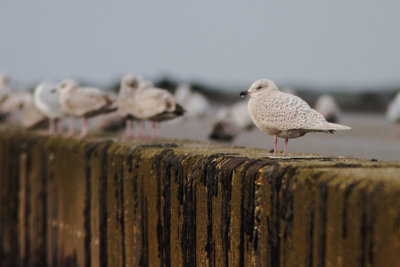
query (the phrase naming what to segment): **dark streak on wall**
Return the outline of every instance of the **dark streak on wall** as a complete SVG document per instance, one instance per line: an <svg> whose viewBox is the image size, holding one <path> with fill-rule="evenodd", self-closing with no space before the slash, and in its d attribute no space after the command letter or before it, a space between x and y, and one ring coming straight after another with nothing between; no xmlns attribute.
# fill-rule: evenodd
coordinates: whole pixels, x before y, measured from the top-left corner
<svg viewBox="0 0 400 267"><path fill-rule="evenodd" d="M344 195L342 211L342 238L345 239L347 238L347 234L348 214L348 204L349 206L348 200L350 195L358 184L358 182L354 182L347 186L344 191Z"/></svg>
<svg viewBox="0 0 400 267"><path fill-rule="evenodd" d="M268 260L267 264L272 267L275 266L279 266L281 261L280 256L281 245L280 234L280 216L281 204L279 198L282 182L283 176L286 169L279 169L278 166L274 166L274 168L270 172L267 178L270 185L270 189L271 193L270 198L271 207L270 209L270 213L267 217L267 248Z"/></svg>
<svg viewBox="0 0 400 267"><path fill-rule="evenodd" d="M47 191L48 193L47 184L47 155L44 153L42 153L41 166L41 190L39 194L39 206L38 208L41 212L41 223L39 233L39 235L42 237L38 240L41 241L37 244L37 248L35 254L35 258L34 265L39 266L48 266L47 259L47 246L46 248L48 234L47 221Z"/></svg>
<svg viewBox="0 0 400 267"><path fill-rule="evenodd" d="M230 243L230 236L229 236L231 220L231 202L232 180L232 175L234 170L244 162L245 162L246 158L240 157L227 157L227 158L222 167L220 173L220 179L222 188L222 192L221 217L221 225L220 229L222 238L222 250L224 266L229 266L229 251L231 250Z"/></svg>
<svg viewBox="0 0 400 267"><path fill-rule="evenodd" d="M313 253L314 247L313 243L314 235L313 237L314 229L314 209L313 205L310 209L307 221L306 236L305 241L306 239L306 249L305 266L308 267L312 267L313 265Z"/></svg>
<svg viewBox="0 0 400 267"><path fill-rule="evenodd" d="M26 173L24 178L25 180L25 191L26 189L25 197L26 203L24 204L25 210L24 212L25 216L24 229L25 227L25 238L24 236L25 242L24 240L25 247L23 248L25 252L25 257L22 259L23 265L27 265L31 260L30 235L30 222L31 210L31 206L27 204L30 200L31 196L31 181L30 176L32 163L31 162L30 150L29 152L30 147L26 142L24 148L24 152L26 156L26 162L25 171ZM9 170L13 169L12 163L11 159L9 163L10 163Z"/></svg>
<svg viewBox="0 0 400 267"><path fill-rule="evenodd" d="M84 241L85 267L91 267L91 243L92 239L91 220L91 200L92 196L91 191L92 188L91 183L91 167L90 163L91 155L98 145L98 143L88 143L85 148L85 192L84 215L84 226L85 234Z"/></svg>
<svg viewBox="0 0 400 267"><path fill-rule="evenodd" d="M155 161L154 166L157 172L157 212L158 216L157 225L157 232L158 248L160 260L160 266L170 266L170 230L169 232L170 221L170 170L165 168L165 163L163 160L166 154L167 154L172 150L165 149L157 156ZM162 199L164 204L162 208ZM165 173L161 170L165 169Z"/></svg>
<svg viewBox="0 0 400 267"><path fill-rule="evenodd" d="M107 248L108 244L107 235L108 234L107 229L107 224L108 226L107 219L107 187L108 189L107 180L107 159L108 155L107 153L110 143L106 143L103 147L101 154L101 164L100 169L101 169L99 185L99 212L100 230L99 228L100 238L99 242L100 250L100 257L99 262L102 267L107 267L108 263L108 253Z"/></svg>
<svg viewBox="0 0 400 267"><path fill-rule="evenodd" d="M326 232L327 214L327 210L328 186L328 182L326 181L322 181L319 186L319 199L320 197L319 213L320 217L319 218L319 228L318 249L318 256L319 254L318 261L318 266L320 267L324 267L326 264L325 258L326 256Z"/></svg>
<svg viewBox="0 0 400 267"><path fill-rule="evenodd" d="M224 154L216 154L211 156L204 160L203 170L204 170L202 175L201 180L203 184L207 189L207 222L208 220L207 227L207 243L205 249L207 253L208 263L209 267L215 266L215 241L213 237L213 215L212 211L213 197L216 197L218 194L218 188L216 172L216 166L218 162L217 159Z"/></svg>

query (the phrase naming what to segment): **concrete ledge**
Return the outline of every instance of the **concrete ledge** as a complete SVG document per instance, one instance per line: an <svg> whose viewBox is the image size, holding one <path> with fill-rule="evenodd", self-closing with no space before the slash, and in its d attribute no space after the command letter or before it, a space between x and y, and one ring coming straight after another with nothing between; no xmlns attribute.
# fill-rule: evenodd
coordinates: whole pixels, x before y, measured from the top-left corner
<svg viewBox="0 0 400 267"><path fill-rule="evenodd" d="M311 159L293 159L289 160L269 159L265 150L226 147L197 142L163 140L155 142L122 141L103 138L92 138L83 141L46 136L38 132L24 132L2 128L0 138L0 265L71 266L269 266L400 266L400 162L376 162L353 159L324 157Z"/></svg>

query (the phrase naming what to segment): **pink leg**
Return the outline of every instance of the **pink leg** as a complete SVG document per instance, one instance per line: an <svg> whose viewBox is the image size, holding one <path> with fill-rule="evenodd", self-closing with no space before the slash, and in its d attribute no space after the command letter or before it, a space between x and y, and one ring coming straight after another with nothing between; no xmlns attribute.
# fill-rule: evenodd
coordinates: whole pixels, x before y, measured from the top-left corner
<svg viewBox="0 0 400 267"><path fill-rule="evenodd" d="M152 128L151 135L151 139L153 140L157 138L157 124L156 122L152 122L151 125L151 130Z"/></svg>
<svg viewBox="0 0 400 267"><path fill-rule="evenodd" d="M126 121L126 129L124 135L125 138L130 138L131 136L132 121L128 119Z"/></svg>
<svg viewBox="0 0 400 267"><path fill-rule="evenodd" d="M68 120L68 125L69 129L67 135L65 136L69 137L72 137L74 134L74 119L71 117L69 117Z"/></svg>
<svg viewBox="0 0 400 267"><path fill-rule="evenodd" d="M143 134L145 123L144 121L137 121L137 123L139 127L139 131L137 135L136 134L136 138L140 139L143 138Z"/></svg>
<svg viewBox="0 0 400 267"><path fill-rule="evenodd" d="M61 134L63 131L63 120L61 117L59 120L58 118L57 125L57 134Z"/></svg>
<svg viewBox="0 0 400 267"><path fill-rule="evenodd" d="M81 128L81 132L79 136L77 137L79 138L83 138L87 135L88 131L88 122L87 118L83 117L82 120Z"/></svg>
<svg viewBox="0 0 400 267"><path fill-rule="evenodd" d="M284 152L283 156L286 157L287 155L287 150L288 138L285 138L284 145Z"/></svg>
<svg viewBox="0 0 400 267"><path fill-rule="evenodd" d="M49 131L48 131L50 135L53 135L55 132L55 120L53 119L49 119Z"/></svg>
<svg viewBox="0 0 400 267"><path fill-rule="evenodd" d="M277 148L278 140L277 136L274 136L274 151L273 156L277 156Z"/></svg>

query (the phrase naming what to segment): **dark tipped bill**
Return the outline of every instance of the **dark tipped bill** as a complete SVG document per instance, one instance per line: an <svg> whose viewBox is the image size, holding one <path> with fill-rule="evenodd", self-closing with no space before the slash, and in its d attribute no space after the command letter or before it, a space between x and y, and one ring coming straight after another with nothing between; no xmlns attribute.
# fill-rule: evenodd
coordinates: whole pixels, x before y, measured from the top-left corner
<svg viewBox="0 0 400 267"><path fill-rule="evenodd" d="M243 97L247 95L248 95L248 91L242 91L241 93L240 91L240 96Z"/></svg>

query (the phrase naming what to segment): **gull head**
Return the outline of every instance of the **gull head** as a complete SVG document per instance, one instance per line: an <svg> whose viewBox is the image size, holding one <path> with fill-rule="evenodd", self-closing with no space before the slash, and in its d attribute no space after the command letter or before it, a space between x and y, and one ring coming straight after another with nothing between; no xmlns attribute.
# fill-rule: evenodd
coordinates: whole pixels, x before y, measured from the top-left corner
<svg viewBox="0 0 400 267"><path fill-rule="evenodd" d="M129 88L137 88L139 85L139 79L135 77L135 76L131 74L127 74L122 78L122 82L121 82L123 86L125 86Z"/></svg>
<svg viewBox="0 0 400 267"><path fill-rule="evenodd" d="M244 97L246 95L255 96L268 92L278 91L278 88L274 82L270 80L266 79L261 79L256 81L255 81L247 91L242 91L240 94L241 97Z"/></svg>
<svg viewBox="0 0 400 267"><path fill-rule="evenodd" d="M143 90L143 89L147 89L155 86L153 84L151 81L144 80L140 82L139 88Z"/></svg>
<svg viewBox="0 0 400 267"><path fill-rule="evenodd" d="M70 91L78 86L76 81L72 80L64 80L57 86L57 90L60 92L65 92Z"/></svg>

